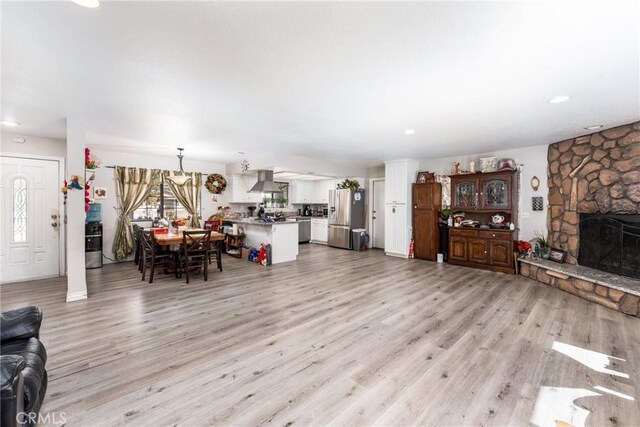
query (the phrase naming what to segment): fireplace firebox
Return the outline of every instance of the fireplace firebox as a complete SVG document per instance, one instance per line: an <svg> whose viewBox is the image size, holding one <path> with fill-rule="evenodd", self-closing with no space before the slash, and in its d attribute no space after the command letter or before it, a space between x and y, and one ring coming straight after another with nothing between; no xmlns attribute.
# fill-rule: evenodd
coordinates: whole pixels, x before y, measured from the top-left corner
<svg viewBox="0 0 640 427"><path fill-rule="evenodd" d="M640 215L588 214L580 214L580 244L578 260L579 264L615 274L636 278L640 278Z"/></svg>

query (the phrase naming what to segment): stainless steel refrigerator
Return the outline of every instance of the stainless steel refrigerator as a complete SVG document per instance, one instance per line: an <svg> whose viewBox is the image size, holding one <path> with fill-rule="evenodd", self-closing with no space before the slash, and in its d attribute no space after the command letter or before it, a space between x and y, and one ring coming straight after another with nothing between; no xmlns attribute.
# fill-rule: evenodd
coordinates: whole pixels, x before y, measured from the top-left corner
<svg viewBox="0 0 640 427"><path fill-rule="evenodd" d="M347 189L342 190L330 190L329 194L328 209L329 207L328 245L330 246L348 249L352 249L351 230L365 227L365 209L364 190L359 190L355 191Z"/></svg>

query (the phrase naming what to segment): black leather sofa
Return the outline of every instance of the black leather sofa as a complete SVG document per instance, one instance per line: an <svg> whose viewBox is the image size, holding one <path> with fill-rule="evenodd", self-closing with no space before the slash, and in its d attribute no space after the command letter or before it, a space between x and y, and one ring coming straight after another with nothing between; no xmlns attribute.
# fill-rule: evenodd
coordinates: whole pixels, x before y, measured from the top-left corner
<svg viewBox="0 0 640 427"><path fill-rule="evenodd" d="M47 383L47 374L45 367L47 356L45 348L39 339L39 331L42 320L42 312L38 307L28 306L5 312L0 314L0 322L1 348L0 352L1 396L0 408L1 416L0 423L2 427L29 426L36 425L39 411L46 393Z"/></svg>

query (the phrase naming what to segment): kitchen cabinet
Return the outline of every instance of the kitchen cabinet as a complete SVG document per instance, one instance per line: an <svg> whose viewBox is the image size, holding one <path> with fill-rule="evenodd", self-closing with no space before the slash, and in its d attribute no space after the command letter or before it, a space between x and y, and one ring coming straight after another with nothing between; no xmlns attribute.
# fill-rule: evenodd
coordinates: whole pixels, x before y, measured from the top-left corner
<svg viewBox="0 0 640 427"><path fill-rule="evenodd" d="M508 273L515 274L515 263L513 255L514 246L513 241L517 239L517 232L509 230L497 230L475 229L460 227L451 227L449 230L449 256L448 263L486 269Z"/></svg>
<svg viewBox="0 0 640 427"><path fill-rule="evenodd" d="M396 256L407 258L409 253L409 245L412 235L412 211L408 205L411 199L411 187L415 179L418 168L418 161L407 159L385 162L385 252L387 255Z"/></svg>
<svg viewBox="0 0 640 427"><path fill-rule="evenodd" d="M415 180L419 162L411 160L402 160L398 161L385 162L385 203L390 204L406 204L410 201L411 185Z"/></svg>
<svg viewBox="0 0 640 427"><path fill-rule="evenodd" d="M413 184L412 200L413 204L413 228L414 250L415 258L435 261L439 250L439 231L438 226L439 210L441 207L441 184L437 183L422 183L420 184Z"/></svg>
<svg viewBox="0 0 640 427"><path fill-rule="evenodd" d="M408 257L410 238L410 228L407 219L407 212L408 210L406 205L390 205L385 205L385 254L393 256Z"/></svg>
<svg viewBox="0 0 640 427"><path fill-rule="evenodd" d="M328 219L324 218L311 218L311 241L317 243L321 243L326 244L328 240Z"/></svg>
<svg viewBox="0 0 640 427"><path fill-rule="evenodd" d="M313 203L322 204L328 204L329 198L329 191L336 188L336 180L331 179L329 180L322 180L314 181L314 192Z"/></svg>
<svg viewBox="0 0 640 427"><path fill-rule="evenodd" d="M290 202L293 204L309 204L314 203L314 182L305 180L292 180L290 188Z"/></svg>
<svg viewBox="0 0 640 427"><path fill-rule="evenodd" d="M261 193L247 193L254 186L257 181L257 177L253 175L233 174L230 178L231 200L229 203L257 203L261 202Z"/></svg>

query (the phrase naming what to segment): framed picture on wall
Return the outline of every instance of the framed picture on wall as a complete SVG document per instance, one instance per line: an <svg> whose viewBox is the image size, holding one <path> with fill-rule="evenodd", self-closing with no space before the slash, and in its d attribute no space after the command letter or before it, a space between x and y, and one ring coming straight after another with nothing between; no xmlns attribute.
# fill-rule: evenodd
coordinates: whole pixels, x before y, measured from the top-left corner
<svg viewBox="0 0 640 427"><path fill-rule="evenodd" d="M94 190L94 199L98 199L98 200L107 198L107 191L106 187L95 187Z"/></svg>

